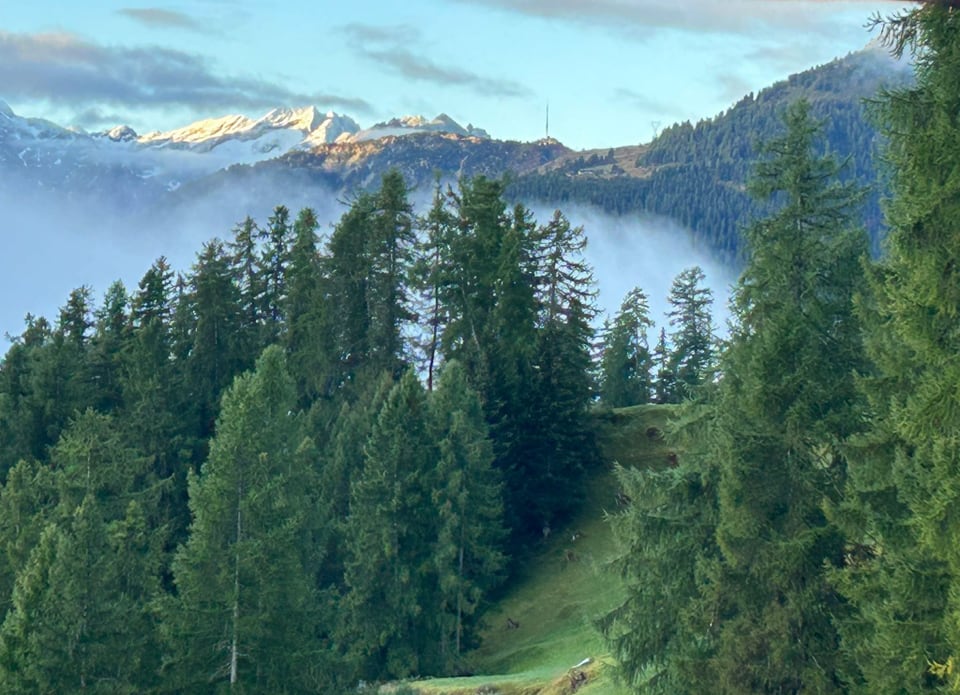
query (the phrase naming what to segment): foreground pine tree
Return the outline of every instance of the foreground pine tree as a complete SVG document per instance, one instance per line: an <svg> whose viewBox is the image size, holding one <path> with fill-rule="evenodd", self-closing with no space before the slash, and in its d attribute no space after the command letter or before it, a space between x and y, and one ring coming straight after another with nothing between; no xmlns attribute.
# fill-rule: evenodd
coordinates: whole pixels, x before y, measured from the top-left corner
<svg viewBox="0 0 960 695"><path fill-rule="evenodd" d="M315 638L319 617L313 581L315 561L310 537L314 486L310 472L297 458L299 423L292 410L296 395L279 347L267 348L254 371L240 376L226 393L209 456L199 475L190 477L191 522L188 540L178 551L173 566L177 594L166 608L166 631L172 658L167 671L184 692L207 692L223 686L250 692L314 692L331 675L322 669L324 655Z"/></svg>
<svg viewBox="0 0 960 695"><path fill-rule="evenodd" d="M636 287L627 294L604 339L601 367L600 397L603 404L612 407L623 407L649 402L651 397L653 359L649 348L647 334L654 324L649 316L648 298L640 288Z"/></svg>
<svg viewBox="0 0 960 695"><path fill-rule="evenodd" d="M785 113L786 135L767 144L751 187L756 195L780 202L779 211L747 229L751 256L735 290L735 321L716 384L705 387L704 402L685 405L689 441L680 467L660 473L623 474L624 487L636 500L616 524L625 552L620 564L631 589L623 608L609 617L606 627L631 682L665 693L760 693L839 692L837 615L843 613L842 601L828 581L828 569L843 562L844 538L822 510L838 501L847 470L842 444L859 425L854 370L862 367L859 326L853 314L853 295L861 286L860 260L867 250L865 236L851 225L858 192L837 180L838 166L832 159L814 155L819 126L810 119L808 105L801 101ZM639 616L635 627L622 621Z"/></svg>
<svg viewBox="0 0 960 695"><path fill-rule="evenodd" d="M433 476L432 502L439 513L434 558L438 580L439 602L440 657L446 671L456 668L464 650L475 642L479 608L489 591L499 583L506 560L500 549L505 533L502 524L503 510L501 476L493 467L494 457L488 429L477 394L470 388L463 368L455 361L445 365L437 389L430 400L431 423L438 446L438 458Z"/></svg>
<svg viewBox="0 0 960 695"><path fill-rule="evenodd" d="M807 103L801 101L786 111L786 135L767 144L751 187L755 195L782 202L778 212L748 228L749 262L734 291L735 326L721 364L723 377L717 395L717 439L713 442L719 473L719 512L717 537L723 555L709 587L722 611L715 673L723 692L839 692L842 688L837 672L838 637L834 618L843 612L841 601L827 581L826 568L841 564L845 539L823 513L824 505L837 502L847 472L842 444L859 426L854 372L863 367L859 325L853 314L853 296L863 286L859 261L867 255L866 235L852 224L860 194L851 185L838 182L839 166L833 159L814 155L820 126L811 119Z"/></svg>
<svg viewBox="0 0 960 695"><path fill-rule="evenodd" d="M915 63L916 85L882 97L879 114L888 138L888 156L894 166L893 196L887 211L891 231L886 256L871 270L872 291L862 307L868 322L867 345L877 369L863 384L871 405L869 433L858 440L843 517L852 540L848 566L841 578L841 588L858 612L843 626L853 692L956 692L960 685L960 429L960 216L960 14L953 3L930 3L896 14L881 25L881 36L895 54L910 53Z"/></svg>
<svg viewBox="0 0 960 695"><path fill-rule="evenodd" d="M356 473L351 485L349 515L344 528L346 550L345 567L346 595L341 605L342 635L349 647L348 658L355 664L360 677L367 679L385 677L395 678L436 671L439 658L435 648L438 619L434 573L431 566L435 516L430 507L429 474L436 461L435 446L429 431L426 394L414 374L407 371L386 397L364 448L362 469Z"/></svg>

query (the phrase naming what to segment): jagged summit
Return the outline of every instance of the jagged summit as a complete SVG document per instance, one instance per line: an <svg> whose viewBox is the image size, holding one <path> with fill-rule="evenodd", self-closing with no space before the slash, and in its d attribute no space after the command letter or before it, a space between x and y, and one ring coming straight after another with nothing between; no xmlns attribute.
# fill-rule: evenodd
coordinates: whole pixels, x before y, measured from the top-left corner
<svg viewBox="0 0 960 695"><path fill-rule="evenodd" d="M485 131L470 125L465 128L444 112L429 120L421 115L408 115L391 119L377 124L369 128L359 131L349 138L350 141L358 142L392 136L399 136L423 133L431 133L450 134L490 139L489 134Z"/></svg>
<svg viewBox="0 0 960 695"><path fill-rule="evenodd" d="M275 156L296 148L309 148L318 144L332 142L345 133L350 134L360 130L359 125L351 118L331 111L324 113L314 106L298 108L276 108L257 119L237 114L202 120L174 130L162 132L153 132L138 138L138 142L145 145L187 149L202 152L227 145L235 146L236 142L249 142L256 152Z"/></svg>
<svg viewBox="0 0 960 695"><path fill-rule="evenodd" d="M14 117L15 115L12 109L4 100L0 99L0 115L8 117Z"/></svg>
<svg viewBox="0 0 960 695"><path fill-rule="evenodd" d="M104 136L115 142L130 142L138 140L138 135L133 128L128 125L120 125L96 135Z"/></svg>
<svg viewBox="0 0 960 695"><path fill-rule="evenodd" d="M332 112L324 114L315 105L301 108L277 108L272 110L261 119L260 123L268 123L279 128L292 128L308 132L312 132L322 125L326 118L337 115Z"/></svg>
<svg viewBox="0 0 960 695"><path fill-rule="evenodd" d="M243 115L234 114L210 119L205 119L171 131L155 131L142 136L138 139L142 143L158 143L162 144L181 143L196 144L228 136L249 132L257 122Z"/></svg>

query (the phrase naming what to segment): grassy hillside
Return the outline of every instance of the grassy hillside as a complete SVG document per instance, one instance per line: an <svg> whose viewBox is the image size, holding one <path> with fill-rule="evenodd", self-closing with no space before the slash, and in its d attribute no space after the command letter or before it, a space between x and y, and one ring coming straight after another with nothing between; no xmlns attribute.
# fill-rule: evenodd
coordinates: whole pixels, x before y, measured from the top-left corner
<svg viewBox="0 0 960 695"><path fill-rule="evenodd" d="M553 530L541 543L527 564L514 573L517 579L487 615L480 648L468 656L473 677L425 680L386 689L433 695L563 695L574 692L585 695L626 695L627 691L614 682L611 659L591 621L617 603L622 589L619 577L608 564L616 548L604 514L617 510L617 484L612 471L614 460L626 465L657 467L667 464L669 452L659 435L669 413L667 406L639 406L598 414L600 437L606 463L586 484L584 506L574 521L565 528ZM585 680L576 682L576 672L583 672ZM588 658L590 663L576 667Z"/></svg>

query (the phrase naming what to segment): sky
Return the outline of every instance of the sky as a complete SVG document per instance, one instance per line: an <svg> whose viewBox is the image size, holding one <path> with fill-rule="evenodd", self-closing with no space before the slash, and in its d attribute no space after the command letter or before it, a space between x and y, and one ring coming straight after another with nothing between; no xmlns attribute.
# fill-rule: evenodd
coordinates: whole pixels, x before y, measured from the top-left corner
<svg viewBox="0 0 960 695"><path fill-rule="evenodd" d="M864 25L874 13L891 14L906 5L882 0L286 0L203 0L139 3L128 0L0 0L0 96L20 115L43 118L93 131L127 123L140 133L175 128L199 119L237 113L257 118L275 107L315 106L352 116L364 127L402 114L447 114L463 124L472 123L499 139L534 140L546 135L549 104L549 134L575 150L645 143L664 125L714 116L744 96L787 76L864 47L872 37Z"/></svg>

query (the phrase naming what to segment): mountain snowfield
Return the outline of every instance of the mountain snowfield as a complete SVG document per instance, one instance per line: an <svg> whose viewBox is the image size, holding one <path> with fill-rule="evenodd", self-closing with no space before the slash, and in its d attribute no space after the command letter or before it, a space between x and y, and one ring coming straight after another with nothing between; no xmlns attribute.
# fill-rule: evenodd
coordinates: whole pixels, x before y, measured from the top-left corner
<svg viewBox="0 0 960 695"><path fill-rule="evenodd" d="M139 135L129 126L121 125L103 132L87 133L79 129L65 128L48 121L18 116L0 99L0 165L61 166L70 158L89 164L97 163L133 169L142 178L170 175L169 187L177 184L176 175L187 178L209 173L237 164L253 164L296 151L308 151L320 145L368 141L390 136L401 136L425 133L441 133L488 139L486 132L471 125L464 127L444 113L429 121L422 116L404 116L363 129L352 117L330 111L325 113L313 106L301 108L277 108L256 119L241 115L228 115L199 121L173 130ZM190 158L184 154L203 155Z"/></svg>
<svg viewBox="0 0 960 695"><path fill-rule="evenodd" d="M237 165L253 165L296 152L305 152L336 143L366 143L384 138L430 133L489 140L488 133L471 125L464 127L444 113L431 120L421 116L407 116L362 128L351 116L322 111L311 105L303 108L277 108L256 119L239 114L201 120L173 130L140 135L124 124L102 132L88 133L78 128L65 128L52 122L17 115L8 104L0 100L0 190L16 193L56 190L75 197L105 197L117 200L156 200L188 183Z"/></svg>

